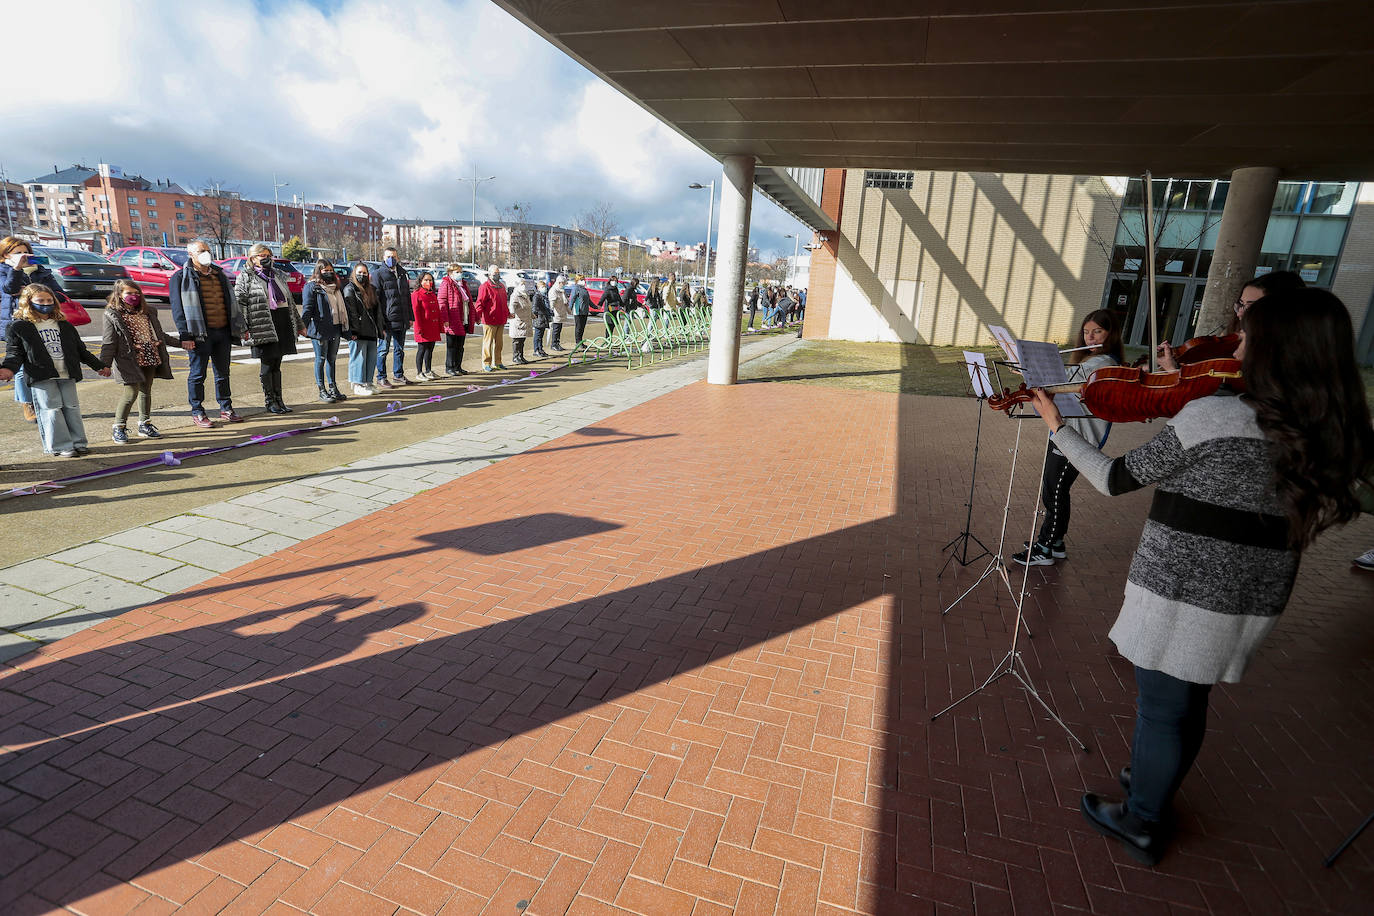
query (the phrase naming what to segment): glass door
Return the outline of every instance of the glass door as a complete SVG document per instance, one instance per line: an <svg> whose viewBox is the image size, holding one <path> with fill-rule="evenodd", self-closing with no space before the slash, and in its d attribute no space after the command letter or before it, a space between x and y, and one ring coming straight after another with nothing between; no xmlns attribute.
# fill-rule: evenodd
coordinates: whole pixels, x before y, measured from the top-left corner
<svg viewBox="0 0 1374 916"><path fill-rule="evenodd" d="M1196 281L1156 280L1157 329L1160 341L1170 341L1180 343L1187 339L1189 317L1193 312L1193 299L1187 295L1190 291L1189 287L1197 285ZM1142 287L1135 311L1133 322L1125 342L1129 345L1148 346L1150 341L1148 292Z"/></svg>

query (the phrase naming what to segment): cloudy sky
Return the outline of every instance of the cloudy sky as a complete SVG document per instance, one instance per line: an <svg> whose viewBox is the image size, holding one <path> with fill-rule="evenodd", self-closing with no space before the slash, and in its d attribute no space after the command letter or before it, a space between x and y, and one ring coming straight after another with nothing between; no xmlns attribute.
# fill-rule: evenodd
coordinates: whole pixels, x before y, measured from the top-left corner
<svg viewBox="0 0 1374 916"><path fill-rule="evenodd" d="M50 0L41 7L43 23L62 23L61 51L45 40L8 41L5 53L10 73L27 75L21 103L6 106L0 160L11 180L25 180L74 163L110 162L130 172L198 188L213 180L251 197L272 199L272 173L291 184L281 194L303 193L309 201L370 204L389 216L468 219L471 212L471 187L454 180L464 174L496 175L479 190L479 219L516 200L531 202L534 220L569 225L576 214L604 200L614 205L623 233L692 242L704 237L707 195L685 186L719 177L718 164L487 0L343 0L188 3L183 0ZM784 233L805 230L781 210L756 194L751 236L765 256L792 252Z"/></svg>

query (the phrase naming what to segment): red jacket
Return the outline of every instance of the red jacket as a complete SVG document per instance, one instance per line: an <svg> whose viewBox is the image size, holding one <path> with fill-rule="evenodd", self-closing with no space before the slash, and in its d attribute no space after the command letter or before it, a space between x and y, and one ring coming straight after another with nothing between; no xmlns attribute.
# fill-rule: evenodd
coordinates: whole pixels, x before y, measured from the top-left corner
<svg viewBox="0 0 1374 916"><path fill-rule="evenodd" d="M479 290L476 306L476 317L484 325L503 327L510 319L510 312L507 300L507 291L503 285L488 280L482 284Z"/></svg>
<svg viewBox="0 0 1374 916"><path fill-rule="evenodd" d="M421 288L412 292L412 307L414 314L414 325L413 330L414 338L417 343L435 342L440 339L442 324L437 293Z"/></svg>
<svg viewBox="0 0 1374 916"><path fill-rule="evenodd" d="M441 280L438 291L438 300L444 333L456 336L464 336L472 332L473 310L466 287L460 282L456 282L450 277L446 276Z"/></svg>

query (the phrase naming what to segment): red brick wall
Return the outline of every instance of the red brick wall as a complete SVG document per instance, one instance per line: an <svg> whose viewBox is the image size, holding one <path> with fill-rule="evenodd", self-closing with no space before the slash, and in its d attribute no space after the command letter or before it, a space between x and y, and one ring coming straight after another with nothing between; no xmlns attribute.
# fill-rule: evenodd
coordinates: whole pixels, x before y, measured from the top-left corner
<svg viewBox="0 0 1374 916"><path fill-rule="evenodd" d="M806 313L803 328L803 337L807 339L824 339L828 337L837 258L840 234L838 230L824 234L821 247L812 251L810 266ZM826 169L823 181L821 206L823 211L839 225L841 218L845 169Z"/></svg>

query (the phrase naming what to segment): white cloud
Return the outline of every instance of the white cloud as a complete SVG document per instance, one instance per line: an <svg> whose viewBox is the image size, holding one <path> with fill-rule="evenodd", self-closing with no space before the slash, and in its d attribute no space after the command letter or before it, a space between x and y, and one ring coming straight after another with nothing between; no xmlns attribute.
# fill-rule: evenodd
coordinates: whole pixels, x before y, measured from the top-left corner
<svg viewBox="0 0 1374 916"><path fill-rule="evenodd" d="M531 201L536 220L568 224L575 214L604 199L616 207L624 232L690 241L701 238L705 200L684 186L717 176L720 166L694 146L495 6L480 0L389 3L348 0L322 8L303 2L269 3L235 0L193 5L169 0L54 0L43 7L49 21L63 22L67 46L81 50L56 65L48 42L8 42L6 53L10 73L31 75L25 94L34 104L2 117L8 174L22 180L74 162L109 162L149 177L167 177L197 188L212 178L248 195L270 198L273 173L311 200L370 204L390 216L451 217L470 213L470 190L455 179L474 170L499 176L479 191L479 216L516 200ZM753 244L781 253L796 222L756 195Z"/></svg>

